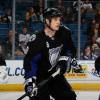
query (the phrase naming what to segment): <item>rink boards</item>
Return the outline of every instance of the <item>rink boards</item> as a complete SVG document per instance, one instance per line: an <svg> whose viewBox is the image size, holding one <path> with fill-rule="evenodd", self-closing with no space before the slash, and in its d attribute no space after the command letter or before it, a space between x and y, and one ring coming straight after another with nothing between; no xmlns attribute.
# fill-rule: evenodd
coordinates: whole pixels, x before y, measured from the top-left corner
<svg viewBox="0 0 100 100"><path fill-rule="evenodd" d="M83 69L81 73L76 73L72 71L70 73L66 74L65 75L66 78L75 90L89 90L94 91L92 90L100 91L100 78L99 78L93 74L94 68L94 61L79 61L79 65L80 64L82 65L82 69ZM2 79L0 86L0 91L23 91L24 89L24 80L23 75L24 77L23 61L21 60L8 60L6 61L7 65L7 76L8 74L7 78L5 78L4 82Z"/></svg>
<svg viewBox="0 0 100 100"><path fill-rule="evenodd" d="M100 91L100 83L71 83L71 85L74 90L85 91ZM1 92L6 91L23 91L24 89L24 85L22 84L0 84L0 92L3 91Z"/></svg>

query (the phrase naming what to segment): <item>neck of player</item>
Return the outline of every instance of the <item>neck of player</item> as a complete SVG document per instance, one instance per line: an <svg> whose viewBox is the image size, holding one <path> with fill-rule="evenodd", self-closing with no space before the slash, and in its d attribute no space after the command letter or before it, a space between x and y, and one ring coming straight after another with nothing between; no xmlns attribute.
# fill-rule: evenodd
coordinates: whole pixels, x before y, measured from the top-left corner
<svg viewBox="0 0 100 100"><path fill-rule="evenodd" d="M51 28L46 27L44 30L46 36L49 36L51 38L55 36L56 31L49 29Z"/></svg>

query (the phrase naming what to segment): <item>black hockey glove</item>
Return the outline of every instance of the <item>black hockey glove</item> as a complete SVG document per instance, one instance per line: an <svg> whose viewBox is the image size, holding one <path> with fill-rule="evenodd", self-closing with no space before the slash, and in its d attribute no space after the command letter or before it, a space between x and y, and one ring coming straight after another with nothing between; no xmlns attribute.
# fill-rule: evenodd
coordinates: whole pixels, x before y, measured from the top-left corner
<svg viewBox="0 0 100 100"><path fill-rule="evenodd" d="M82 66L78 64L76 58L72 58L71 63L71 67L75 73L82 73Z"/></svg>
<svg viewBox="0 0 100 100"><path fill-rule="evenodd" d="M30 97L38 95L37 94L37 92L38 88L36 87L35 80L32 78L30 78L26 80L25 85L25 90L26 94Z"/></svg>
<svg viewBox="0 0 100 100"><path fill-rule="evenodd" d="M58 68L62 69L60 70L60 74L64 74L65 72L69 72L71 68L71 58L66 56L62 56L58 59L57 68Z"/></svg>
<svg viewBox="0 0 100 100"><path fill-rule="evenodd" d="M77 66L77 62L76 58L72 58L71 61L71 65L73 66Z"/></svg>

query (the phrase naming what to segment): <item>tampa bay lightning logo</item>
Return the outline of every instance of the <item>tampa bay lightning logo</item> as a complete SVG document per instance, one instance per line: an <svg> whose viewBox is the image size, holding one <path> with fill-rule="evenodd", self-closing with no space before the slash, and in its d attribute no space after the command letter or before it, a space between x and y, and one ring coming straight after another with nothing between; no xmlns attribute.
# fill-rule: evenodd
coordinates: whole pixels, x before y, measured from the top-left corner
<svg viewBox="0 0 100 100"><path fill-rule="evenodd" d="M58 58L60 55L61 49L63 45L61 45L55 48L49 49L49 59L50 63L52 66L53 67L49 69L49 71L56 65Z"/></svg>

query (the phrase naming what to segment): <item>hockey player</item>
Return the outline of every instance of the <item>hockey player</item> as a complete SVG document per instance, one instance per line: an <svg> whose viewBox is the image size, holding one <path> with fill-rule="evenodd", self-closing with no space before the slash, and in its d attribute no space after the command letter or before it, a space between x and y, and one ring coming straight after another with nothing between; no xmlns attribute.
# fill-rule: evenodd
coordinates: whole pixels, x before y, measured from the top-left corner
<svg viewBox="0 0 100 100"><path fill-rule="evenodd" d="M100 56L96 58L98 59L95 60L95 69L97 76L99 76L100 78Z"/></svg>
<svg viewBox="0 0 100 100"><path fill-rule="evenodd" d="M100 57L99 55L95 61L95 70L96 76L100 77ZM99 94L99 99L97 100L100 100L100 96Z"/></svg>
<svg viewBox="0 0 100 100"><path fill-rule="evenodd" d="M65 78L63 74L66 72L66 65L68 62L68 56L72 57L71 58L75 57L76 51L71 38L70 31L69 29L61 25L62 15L62 13L56 8L47 8L44 12L43 16L44 18L44 30L38 34L36 34L36 37L32 42L28 43L29 50L28 51L24 59L24 66L23 64L25 71L25 81L26 79L25 90L28 95L29 95L30 99L31 100L33 100L35 97L35 100L50 100L50 95L57 100L76 100L76 95L70 85ZM48 78L59 69L60 68L59 74L57 75L53 78L44 86L40 88L37 87L37 84L44 80ZM34 88L32 87L36 87L36 88L32 89Z"/></svg>
<svg viewBox="0 0 100 100"><path fill-rule="evenodd" d="M7 83L8 79L8 77L6 69L6 63L4 58L2 54L0 52L0 83Z"/></svg>

